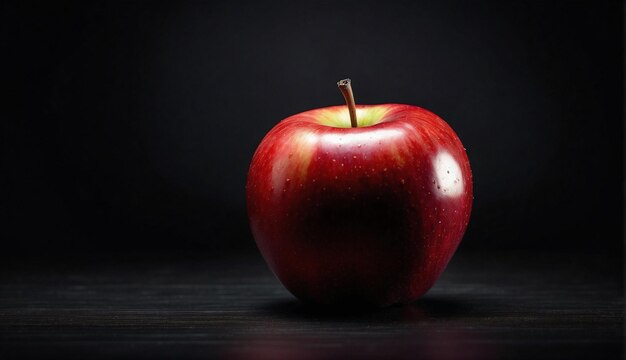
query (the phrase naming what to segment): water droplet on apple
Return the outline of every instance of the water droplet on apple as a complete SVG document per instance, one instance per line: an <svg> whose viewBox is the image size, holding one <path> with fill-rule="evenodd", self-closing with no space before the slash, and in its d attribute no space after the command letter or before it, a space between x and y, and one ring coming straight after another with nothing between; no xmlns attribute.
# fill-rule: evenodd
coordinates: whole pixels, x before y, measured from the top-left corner
<svg viewBox="0 0 626 360"><path fill-rule="evenodd" d="M344 163L341 163L342 168L344 165Z"/></svg>
<svg viewBox="0 0 626 360"><path fill-rule="evenodd" d="M405 184L405 179L401 178L403 179L400 180L402 184Z"/></svg>
<svg viewBox="0 0 626 360"><path fill-rule="evenodd" d="M386 168L384 168L383 171L385 172L389 169Z"/></svg>
<svg viewBox="0 0 626 360"><path fill-rule="evenodd" d="M290 178L287 178L286 181L288 183L291 181Z"/></svg>
<svg viewBox="0 0 626 360"><path fill-rule="evenodd" d="M358 146L356 147L361 148L362 146L362 144L358 144Z"/></svg>
<svg viewBox="0 0 626 360"><path fill-rule="evenodd" d="M357 156L355 155L352 157L355 159L357 159Z"/></svg>

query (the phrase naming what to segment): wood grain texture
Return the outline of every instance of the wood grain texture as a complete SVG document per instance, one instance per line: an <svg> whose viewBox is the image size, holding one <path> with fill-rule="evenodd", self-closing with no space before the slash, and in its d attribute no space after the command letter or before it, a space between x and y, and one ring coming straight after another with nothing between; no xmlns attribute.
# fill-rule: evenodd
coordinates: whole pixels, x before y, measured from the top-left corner
<svg viewBox="0 0 626 360"><path fill-rule="evenodd" d="M540 256L527 253L510 254L458 254L436 286L421 300L410 306L389 308L367 312L331 311L310 307L295 300L270 273L258 254L226 256L221 259L194 257L143 257L14 261L4 263L0 278L0 358L198 358L257 359L261 358L311 359L346 358L495 359L506 358L585 359L622 358L624 304L623 300L621 258L556 254Z"/></svg>

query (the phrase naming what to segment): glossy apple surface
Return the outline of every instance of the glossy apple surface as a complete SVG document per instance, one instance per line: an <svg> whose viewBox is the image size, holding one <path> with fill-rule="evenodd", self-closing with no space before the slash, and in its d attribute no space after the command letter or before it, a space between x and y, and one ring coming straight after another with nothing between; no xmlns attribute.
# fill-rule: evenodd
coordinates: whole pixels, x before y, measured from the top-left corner
<svg viewBox="0 0 626 360"><path fill-rule="evenodd" d="M273 272L289 291L302 300L322 304L348 304L383 306L414 301L426 292L442 273L458 246L467 226L472 206L472 173L464 147L451 127L432 112L409 104L357 105L358 128L351 128L347 107L341 106L312 110L289 117L278 124L267 134L255 152L249 171L246 189L248 213L252 232L260 250Z"/></svg>

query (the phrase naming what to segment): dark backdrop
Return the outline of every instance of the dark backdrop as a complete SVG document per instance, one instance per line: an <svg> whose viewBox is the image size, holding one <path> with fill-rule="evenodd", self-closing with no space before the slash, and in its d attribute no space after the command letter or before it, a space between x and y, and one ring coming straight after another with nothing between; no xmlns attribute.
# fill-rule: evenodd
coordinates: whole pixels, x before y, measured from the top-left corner
<svg viewBox="0 0 626 360"><path fill-rule="evenodd" d="M622 5L620 1L409 1L307 2L155 2L133 1L36 3L20 1L1 5L3 87L0 239L4 255L109 252L243 251L255 249L246 220L244 190L247 168L257 144L276 122L296 112L342 103L335 81L351 76L358 103L407 103L422 106L442 116L457 132L468 151L475 178L475 209L461 249L481 251L493 249L612 252L622 249L623 153L623 70Z"/></svg>

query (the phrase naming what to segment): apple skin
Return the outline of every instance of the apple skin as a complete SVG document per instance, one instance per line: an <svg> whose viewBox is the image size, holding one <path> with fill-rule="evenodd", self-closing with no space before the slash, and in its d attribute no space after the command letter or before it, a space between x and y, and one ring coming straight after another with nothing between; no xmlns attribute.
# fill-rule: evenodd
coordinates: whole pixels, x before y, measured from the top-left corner
<svg viewBox="0 0 626 360"><path fill-rule="evenodd" d="M446 122L430 111L414 106L398 104L357 105L357 116L370 126L351 128L346 126L348 110L346 106L337 106L303 112L281 121L264 138L253 156L246 185L247 207L252 233L261 252L273 272L289 291L303 301L329 305L384 306L399 303L410 303L428 291L446 267L462 238L468 223L472 206L472 175L467 154L457 135Z"/></svg>

